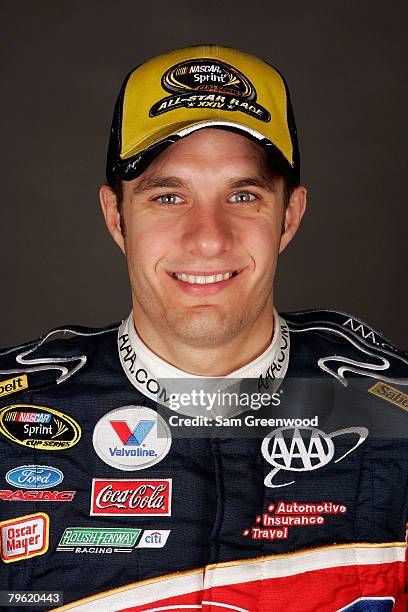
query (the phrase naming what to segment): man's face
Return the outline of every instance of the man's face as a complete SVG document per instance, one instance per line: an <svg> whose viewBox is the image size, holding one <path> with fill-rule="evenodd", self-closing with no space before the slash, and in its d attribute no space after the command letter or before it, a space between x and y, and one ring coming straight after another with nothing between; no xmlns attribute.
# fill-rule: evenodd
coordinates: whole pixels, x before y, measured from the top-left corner
<svg viewBox="0 0 408 612"><path fill-rule="evenodd" d="M137 327L154 329L166 337L198 346L217 346L258 324L271 322L273 302L273 284L278 254L286 245L291 236L282 235L285 215L283 199L283 178L272 178L267 168L266 154L260 146L243 136L223 130L209 128L200 130L170 146L150 164L143 174L134 180L123 183L123 214L126 231L124 238L111 230L126 255L132 291L134 314Z"/></svg>

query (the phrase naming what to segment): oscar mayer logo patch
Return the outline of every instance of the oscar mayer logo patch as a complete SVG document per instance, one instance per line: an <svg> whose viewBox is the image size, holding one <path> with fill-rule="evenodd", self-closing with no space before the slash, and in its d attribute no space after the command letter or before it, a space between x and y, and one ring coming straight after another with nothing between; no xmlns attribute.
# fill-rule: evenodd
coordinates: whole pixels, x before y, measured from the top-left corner
<svg viewBox="0 0 408 612"><path fill-rule="evenodd" d="M16 404L0 409L0 433L15 443L40 450L63 450L76 445L81 436L81 429L77 422L69 416L51 408L26 404Z"/></svg>
<svg viewBox="0 0 408 612"><path fill-rule="evenodd" d="M0 523L1 558L6 563L27 559L36 556L44 554L48 550L49 534L49 515L40 512L34 514L22 516L4 521Z"/></svg>
<svg viewBox="0 0 408 612"><path fill-rule="evenodd" d="M148 479L121 479L115 480L93 479L91 502L91 515L97 515L148 516L156 515L171 516L171 479L152 480Z"/></svg>
<svg viewBox="0 0 408 612"><path fill-rule="evenodd" d="M244 74L234 67L220 60L209 58L199 58L184 61L172 67L163 74L161 82L163 89L173 94L156 102L151 108L149 113L151 117L182 107L189 108L212 108L217 110L232 111L238 110L264 122L269 122L271 117L267 109L255 102L257 95L254 86Z"/></svg>

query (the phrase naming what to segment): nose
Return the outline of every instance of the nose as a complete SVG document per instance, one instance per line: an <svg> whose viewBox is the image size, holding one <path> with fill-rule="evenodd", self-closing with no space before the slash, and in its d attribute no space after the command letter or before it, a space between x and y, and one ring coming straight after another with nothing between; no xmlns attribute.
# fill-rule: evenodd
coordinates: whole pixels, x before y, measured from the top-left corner
<svg viewBox="0 0 408 612"><path fill-rule="evenodd" d="M183 232L182 245L185 250L193 256L211 259L216 258L228 252L232 248L233 240L233 236L231 222L226 212L216 206L203 202L195 207L191 210Z"/></svg>

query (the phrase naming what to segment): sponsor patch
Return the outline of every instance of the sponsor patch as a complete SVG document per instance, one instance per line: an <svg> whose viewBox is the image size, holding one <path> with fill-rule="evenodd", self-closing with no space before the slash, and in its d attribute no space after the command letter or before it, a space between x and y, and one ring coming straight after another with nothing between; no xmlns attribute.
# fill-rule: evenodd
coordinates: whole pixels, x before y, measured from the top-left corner
<svg viewBox="0 0 408 612"><path fill-rule="evenodd" d="M96 424L93 436L93 444L95 451L102 460L109 465L118 469L126 471L140 470L151 466L162 460L170 450L171 442L171 435L168 425L160 415L152 409L142 406L125 406L111 411L104 415Z"/></svg>
<svg viewBox="0 0 408 612"><path fill-rule="evenodd" d="M4 521L0 523L1 555L2 560L6 563L27 559L36 556L44 554L48 549L49 537L49 515L40 512L34 514L22 516Z"/></svg>
<svg viewBox="0 0 408 612"><path fill-rule="evenodd" d="M8 484L25 489L45 489L54 487L61 483L64 477L62 472L58 469L50 466L40 465L24 465L11 469L6 473L5 478Z"/></svg>
<svg viewBox="0 0 408 612"><path fill-rule="evenodd" d="M216 110L231 111L240 111L264 122L269 122L271 118L269 111L256 102L256 91L252 83L241 71L225 62L212 58L201 58L183 61L173 66L163 74L161 84L164 90L173 94L158 101L152 106L149 113L151 117L179 108L212 108Z"/></svg>
<svg viewBox="0 0 408 612"><path fill-rule="evenodd" d="M57 491L35 490L10 490L6 489L4 490L0 490L0 500L7 501L32 501L51 502L49 501L58 502L71 502L74 498L77 491Z"/></svg>
<svg viewBox="0 0 408 612"><path fill-rule="evenodd" d="M17 404L0 409L0 432L10 440L21 445L39 450L63 450L76 445L81 436L81 428L73 418L52 408L26 404Z"/></svg>
<svg viewBox="0 0 408 612"><path fill-rule="evenodd" d="M313 471L326 465L333 460L337 463L342 460L364 442L370 432L364 427L355 427L338 430L328 434L314 427L282 427L272 431L263 440L261 450L264 459L274 467L264 479L265 487L277 488L294 484L295 480L279 483L274 479L281 470L295 472ZM343 435L350 435L357 436L357 441L344 453L335 459L335 445L332 439Z"/></svg>
<svg viewBox="0 0 408 612"><path fill-rule="evenodd" d="M0 397L20 391L24 389L28 388L28 382L27 375L24 374L4 381L0 381Z"/></svg>
<svg viewBox="0 0 408 612"><path fill-rule="evenodd" d="M56 550L60 552L86 553L101 554L124 553L130 553L136 548L162 548L167 541L170 530L144 530L137 528L100 528L78 527L72 527L65 529Z"/></svg>
<svg viewBox="0 0 408 612"><path fill-rule="evenodd" d="M383 382L379 382L374 385L368 389L369 392L403 409L408 411L408 394L405 393Z"/></svg>
<svg viewBox="0 0 408 612"><path fill-rule="evenodd" d="M322 526L326 525L327 515L332 516L346 514L348 510L346 505L330 501L314 503L308 503L293 501L287 503L281 500L277 503L273 503L268 506L267 511L256 517L255 524L250 527L245 529L242 534L244 537L249 536L254 540L282 540L290 538L293 527Z"/></svg>
<svg viewBox="0 0 408 612"><path fill-rule="evenodd" d="M155 515L164 516L171 516L171 492L172 479L153 480L147 479L115 480L93 479L92 484L91 507L90 515L151 516Z"/></svg>
<svg viewBox="0 0 408 612"><path fill-rule="evenodd" d="M137 548L160 548L164 547L170 534L170 530L148 530L144 530L137 546Z"/></svg>

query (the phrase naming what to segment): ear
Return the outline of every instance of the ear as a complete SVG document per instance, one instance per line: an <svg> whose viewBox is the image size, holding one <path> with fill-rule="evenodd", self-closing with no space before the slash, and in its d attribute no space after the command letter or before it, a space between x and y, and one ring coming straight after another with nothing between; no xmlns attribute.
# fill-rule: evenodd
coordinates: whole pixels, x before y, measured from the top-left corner
<svg viewBox="0 0 408 612"><path fill-rule="evenodd" d="M124 254L125 252L124 239L122 233L120 215L116 195L110 186L106 185L102 185L99 192L100 201L106 225L114 240Z"/></svg>
<svg viewBox="0 0 408 612"><path fill-rule="evenodd" d="M299 227L306 208L307 198L307 192L306 188L302 186L298 186L292 193L285 213L284 220L283 231L281 237L279 249L279 254L283 251L296 233Z"/></svg>

